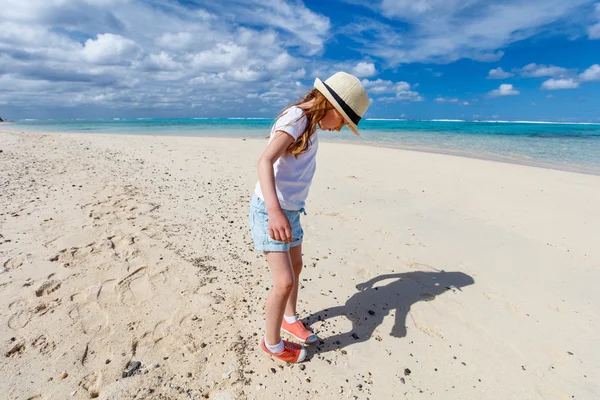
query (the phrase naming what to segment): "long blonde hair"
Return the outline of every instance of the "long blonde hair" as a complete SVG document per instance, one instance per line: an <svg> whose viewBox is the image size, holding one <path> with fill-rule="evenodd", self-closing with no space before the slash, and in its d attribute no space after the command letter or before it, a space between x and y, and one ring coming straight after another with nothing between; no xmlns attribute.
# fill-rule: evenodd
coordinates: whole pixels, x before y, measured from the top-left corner
<svg viewBox="0 0 600 400"><path fill-rule="evenodd" d="M297 158L302 153L308 151L311 145L311 138L315 133L318 122L323 119L327 111L334 108L328 100L317 90L317 89L313 89L301 100L288 106L278 117L278 118L285 114L290 107L297 106L308 102L314 100L313 104L308 110L301 107L306 118L306 124L305 129L301 135L288 147L285 153L287 155L291 155ZM300 120L302 116L299 119L290 123L290 125Z"/></svg>

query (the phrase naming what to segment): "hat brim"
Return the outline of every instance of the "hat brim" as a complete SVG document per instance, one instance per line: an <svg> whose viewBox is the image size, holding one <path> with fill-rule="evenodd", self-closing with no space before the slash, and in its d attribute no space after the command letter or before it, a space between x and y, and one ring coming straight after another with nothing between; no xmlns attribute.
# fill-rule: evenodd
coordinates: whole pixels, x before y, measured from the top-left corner
<svg viewBox="0 0 600 400"><path fill-rule="evenodd" d="M318 78L316 78L314 83L314 87L331 103L342 116L346 123L346 125L355 135L360 136L357 126L348 116L346 113L330 93L328 89L324 85L322 81Z"/></svg>

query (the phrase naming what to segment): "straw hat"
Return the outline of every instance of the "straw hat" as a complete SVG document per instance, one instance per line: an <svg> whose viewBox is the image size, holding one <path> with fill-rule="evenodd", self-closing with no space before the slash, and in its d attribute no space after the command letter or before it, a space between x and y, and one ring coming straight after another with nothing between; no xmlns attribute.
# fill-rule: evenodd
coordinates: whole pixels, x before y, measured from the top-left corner
<svg viewBox="0 0 600 400"><path fill-rule="evenodd" d="M342 115L351 131L357 135L360 135L357 128L358 123L370 105L368 96L364 88L359 79L352 75L344 72L337 72L324 82L317 78L315 80L314 87L319 90L336 109Z"/></svg>

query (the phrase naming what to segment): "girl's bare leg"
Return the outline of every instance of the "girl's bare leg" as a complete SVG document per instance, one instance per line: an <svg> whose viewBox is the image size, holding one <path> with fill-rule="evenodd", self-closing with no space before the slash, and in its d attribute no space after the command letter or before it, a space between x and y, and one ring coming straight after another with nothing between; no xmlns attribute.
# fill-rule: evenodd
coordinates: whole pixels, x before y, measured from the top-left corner
<svg viewBox="0 0 600 400"><path fill-rule="evenodd" d="M276 345L281 341L280 332L281 324L288 300L295 285L296 286L292 261L288 252L265 252L268 264L271 270L273 286L267 298L265 307L266 321L266 334L265 339L267 344L272 345Z"/></svg>
<svg viewBox="0 0 600 400"><path fill-rule="evenodd" d="M291 260L294 276L294 284L290 294L287 300L285 311L285 315L290 317L296 315L297 309L297 302L299 286L300 286L299 279L300 274L302 270L303 265L302 256L302 244L297 246L293 247L289 250L289 255Z"/></svg>

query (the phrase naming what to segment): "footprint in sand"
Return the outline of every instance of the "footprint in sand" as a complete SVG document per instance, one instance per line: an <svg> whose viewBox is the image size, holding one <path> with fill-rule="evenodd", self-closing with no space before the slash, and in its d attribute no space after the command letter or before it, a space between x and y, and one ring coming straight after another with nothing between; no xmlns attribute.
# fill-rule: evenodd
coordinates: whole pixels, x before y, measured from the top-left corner
<svg viewBox="0 0 600 400"><path fill-rule="evenodd" d="M50 262L58 262L62 263L66 267L72 267L84 260L88 258L94 251L94 247L97 243L91 243L84 247L72 247L68 249L63 249L59 251L56 255L50 258Z"/></svg>
<svg viewBox="0 0 600 400"><path fill-rule="evenodd" d="M108 314L101 308L99 304L93 301L86 302L76 305L69 313L69 317L74 321L79 323L84 334L89 335L94 335L103 330L103 328L107 327L109 321Z"/></svg>
<svg viewBox="0 0 600 400"><path fill-rule="evenodd" d="M118 289L123 295L123 303L139 303L152 298L152 286L147 271L148 267L144 266L138 268L118 282Z"/></svg>
<svg viewBox="0 0 600 400"><path fill-rule="evenodd" d="M179 311L174 314L173 318L158 321L152 330L147 332L141 336L139 343L139 347L148 347L153 348L160 344L161 347L167 349L185 347L189 353L195 353L201 348L193 334L197 322L193 320L193 314L189 313L182 313Z"/></svg>
<svg viewBox="0 0 600 400"><path fill-rule="evenodd" d="M162 340L169 336L170 332L170 321L166 320L162 320L157 323L153 329L151 337L152 345L155 345Z"/></svg>
<svg viewBox="0 0 600 400"><path fill-rule="evenodd" d="M105 306L103 305L117 304L121 302L121 294L118 289L118 279L109 279L102 282L100 286L96 295L96 299L99 304Z"/></svg>
<svg viewBox="0 0 600 400"><path fill-rule="evenodd" d="M412 308L409 313L409 314L415 326L421 331L429 336L438 338L443 339L443 331L439 327L434 324L428 323L426 318L424 314L421 310Z"/></svg>
<svg viewBox="0 0 600 400"><path fill-rule="evenodd" d="M102 382L102 376L100 372L93 372L83 377L79 384L82 388L90 393L90 395L93 393L98 393L99 387Z"/></svg>
<svg viewBox="0 0 600 400"><path fill-rule="evenodd" d="M9 259L2 264L3 268L8 271L14 270L19 268L23 266L27 261L27 260L26 256L22 255Z"/></svg>
<svg viewBox="0 0 600 400"><path fill-rule="evenodd" d="M59 289L61 286L61 282L56 280L50 280L52 281L47 281L42 284L35 292L37 297L48 295Z"/></svg>
<svg viewBox="0 0 600 400"><path fill-rule="evenodd" d="M28 324L36 317L42 316L61 304L62 299L57 299L46 301L40 301L33 303L27 301L23 299L19 299L9 304L9 309L12 313L7 323L8 327L12 329L19 329L23 328Z"/></svg>
<svg viewBox="0 0 600 400"><path fill-rule="evenodd" d="M56 349L56 345L54 341L49 341L45 335L39 335L34 341L33 339L32 345L33 347L38 349L41 354L46 355L50 354L50 353Z"/></svg>
<svg viewBox="0 0 600 400"><path fill-rule="evenodd" d="M151 282L147 273L145 273L137 277L132 280L129 285L129 288L134 297L136 302L140 303L149 300L153 297L153 286Z"/></svg>
<svg viewBox="0 0 600 400"><path fill-rule="evenodd" d="M163 232L160 229L153 225L147 225L141 229L141 232L150 238L160 240L164 238Z"/></svg>

